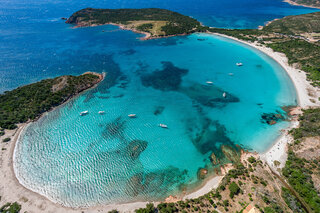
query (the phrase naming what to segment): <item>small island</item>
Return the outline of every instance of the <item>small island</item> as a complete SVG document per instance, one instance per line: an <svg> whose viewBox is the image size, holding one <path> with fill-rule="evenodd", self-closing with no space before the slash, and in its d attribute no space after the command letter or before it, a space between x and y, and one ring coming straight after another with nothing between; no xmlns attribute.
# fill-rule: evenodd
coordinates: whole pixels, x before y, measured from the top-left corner
<svg viewBox="0 0 320 213"><path fill-rule="evenodd" d="M45 80L35 83L20 87L11 91L7 91L3 94L0 94L0 127L4 129L15 129L19 123L24 123L30 120L35 120L44 113L55 107L60 105L81 92L94 86L102 80L103 80L103 75L97 73L89 72L79 76L72 76L68 75Z"/></svg>
<svg viewBox="0 0 320 213"><path fill-rule="evenodd" d="M193 18L169 10L156 8L136 9L101 9L88 8L75 12L70 18L69 17L65 23L74 24L78 27L85 27L112 24L119 26L123 29L131 30L135 32L142 33L146 35L145 39L157 38L162 37L191 34L191 33L204 31L206 28L202 26L200 22Z"/></svg>

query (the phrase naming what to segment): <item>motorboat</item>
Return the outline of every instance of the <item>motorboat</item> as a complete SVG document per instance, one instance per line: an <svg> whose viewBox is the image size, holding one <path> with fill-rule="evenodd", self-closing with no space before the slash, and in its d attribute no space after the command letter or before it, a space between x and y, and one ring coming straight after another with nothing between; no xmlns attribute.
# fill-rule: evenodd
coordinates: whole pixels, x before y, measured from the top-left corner
<svg viewBox="0 0 320 213"><path fill-rule="evenodd" d="M164 128L168 128L168 126L164 124L159 124L160 127Z"/></svg>
<svg viewBox="0 0 320 213"><path fill-rule="evenodd" d="M84 111L79 114L82 116L89 114L88 113L88 111Z"/></svg>

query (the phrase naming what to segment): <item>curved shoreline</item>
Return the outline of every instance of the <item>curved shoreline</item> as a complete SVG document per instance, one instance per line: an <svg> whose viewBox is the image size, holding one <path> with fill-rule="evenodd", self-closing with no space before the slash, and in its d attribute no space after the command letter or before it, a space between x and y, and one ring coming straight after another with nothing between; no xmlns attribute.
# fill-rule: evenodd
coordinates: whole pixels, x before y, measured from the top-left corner
<svg viewBox="0 0 320 213"><path fill-rule="evenodd" d="M23 211L44 211L48 212L52 211L57 212L79 212L79 210L86 210L86 212L107 212L113 209L117 209L123 212L130 212L135 209L144 207L148 202L137 202L121 204L123 203L91 207L87 208L72 208L63 206L50 200L46 197L36 192L30 190L21 185L15 175L13 163L14 155L16 148L16 143L27 124L23 124L13 135L14 140L7 144L3 144L9 146L10 152L6 152L1 157L0 162L1 160L3 174L0 176L2 184L6 186L6 190L2 185L0 191L3 198L0 202L10 202L19 201L27 199L26 204L22 206ZM285 69L292 81L297 91L297 96L300 106L304 107L315 106L319 105L310 101L308 94L308 89L315 89L307 82L305 73L293 68L287 64L287 59L283 54L274 52L271 49L264 46L259 46L255 44L243 41L225 35L215 34L216 35L237 41L243 43L263 52L281 65ZM224 176L216 176L206 181L204 181L201 188L184 196L184 199L197 197L209 192L212 188L216 188L219 184L223 177ZM288 142L288 140L278 139L276 142L266 153L274 147L276 147L279 141L283 144ZM3 196L3 191L5 191L6 196ZM14 188L15 194L11 193ZM285 149L280 151L285 153ZM159 202L155 202L156 205Z"/></svg>

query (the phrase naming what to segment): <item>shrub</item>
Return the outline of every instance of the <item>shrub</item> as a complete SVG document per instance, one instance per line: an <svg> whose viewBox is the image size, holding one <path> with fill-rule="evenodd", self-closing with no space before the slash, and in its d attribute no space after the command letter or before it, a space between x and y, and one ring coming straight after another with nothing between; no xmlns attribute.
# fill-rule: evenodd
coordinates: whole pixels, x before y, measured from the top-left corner
<svg viewBox="0 0 320 213"><path fill-rule="evenodd" d="M8 142L12 139L10 138L5 138L4 137L3 142Z"/></svg>

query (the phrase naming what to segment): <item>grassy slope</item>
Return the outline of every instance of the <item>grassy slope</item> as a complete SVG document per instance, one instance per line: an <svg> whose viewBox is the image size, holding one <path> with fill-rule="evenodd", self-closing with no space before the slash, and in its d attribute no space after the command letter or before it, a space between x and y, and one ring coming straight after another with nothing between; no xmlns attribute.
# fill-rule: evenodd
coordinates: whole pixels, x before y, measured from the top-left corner
<svg viewBox="0 0 320 213"><path fill-rule="evenodd" d="M188 34L202 29L201 24L197 20L187 16L171 11L163 9L152 8L140 9L99 9L87 8L76 12L68 19L66 23L75 24L79 26L86 26L99 25L111 23L121 24L126 25L136 21L163 21L167 23L163 26L161 26L161 31L165 35ZM147 28L144 32L150 32Z"/></svg>
<svg viewBox="0 0 320 213"><path fill-rule="evenodd" d="M11 129L16 128L16 124L35 119L45 112L63 103L71 97L88 88L93 86L99 81L99 77L97 75L89 74L78 76L64 76L51 79L41 80L43 81L20 87L14 90L5 92L6 93L0 95L0 128Z"/></svg>

